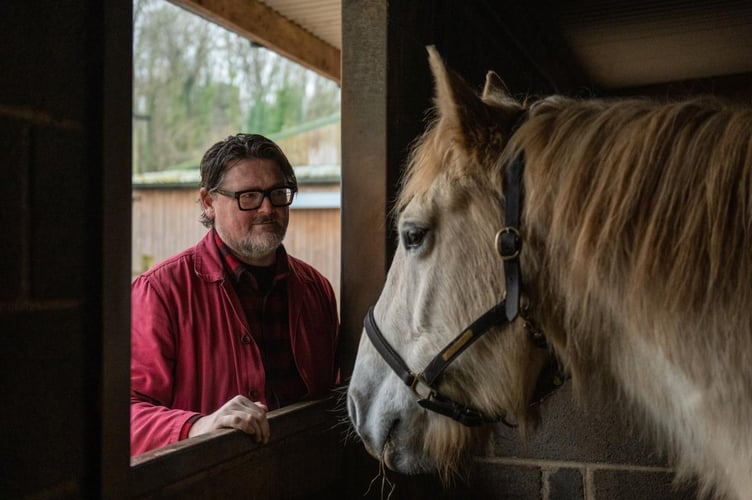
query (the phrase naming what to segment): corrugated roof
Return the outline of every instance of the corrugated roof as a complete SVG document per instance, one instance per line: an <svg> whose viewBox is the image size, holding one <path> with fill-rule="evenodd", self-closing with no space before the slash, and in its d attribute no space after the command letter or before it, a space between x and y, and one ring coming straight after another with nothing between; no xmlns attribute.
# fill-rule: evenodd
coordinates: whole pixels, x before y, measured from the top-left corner
<svg viewBox="0 0 752 500"><path fill-rule="evenodd" d="M281 15L300 26L304 29L325 42L341 50L342 46L341 13L341 0L259 0L276 11Z"/></svg>

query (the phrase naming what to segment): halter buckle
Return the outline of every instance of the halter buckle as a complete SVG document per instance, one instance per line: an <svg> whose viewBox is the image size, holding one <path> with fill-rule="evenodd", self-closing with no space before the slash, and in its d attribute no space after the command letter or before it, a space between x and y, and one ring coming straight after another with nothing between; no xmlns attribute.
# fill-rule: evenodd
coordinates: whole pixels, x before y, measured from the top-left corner
<svg viewBox="0 0 752 500"><path fill-rule="evenodd" d="M522 239L519 231L516 227L508 226L501 229L496 233L495 240L495 245L497 252L503 260L509 260L519 257L522 246Z"/></svg>
<svg viewBox="0 0 752 500"><path fill-rule="evenodd" d="M452 400L438 393L432 393L429 398L419 400L417 404L426 409L441 414L459 422L464 425L470 427L479 426L488 423L498 422L498 418L489 418L485 416L479 411Z"/></svg>

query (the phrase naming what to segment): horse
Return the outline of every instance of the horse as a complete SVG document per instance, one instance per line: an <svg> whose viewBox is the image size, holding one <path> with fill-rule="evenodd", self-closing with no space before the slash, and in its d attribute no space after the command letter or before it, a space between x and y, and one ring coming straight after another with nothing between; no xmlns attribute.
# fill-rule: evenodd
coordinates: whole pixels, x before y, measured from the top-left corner
<svg viewBox="0 0 752 500"><path fill-rule="evenodd" d="M428 60L436 84L430 123L411 149L393 212L399 241L380 296L367 315L347 393L348 419L369 453L391 469L406 474L438 471L443 479L461 473L462 463L484 443L500 419L517 425L523 438L533 431L540 414L536 396L553 362L570 380L578 401L585 402L619 394L620 404L664 444L678 481L696 477L701 492L746 499L752 490L752 109L711 96L661 101L648 97L578 99L555 95L526 102L512 97L498 74L489 71L481 94L445 65L435 48L428 46Z"/></svg>

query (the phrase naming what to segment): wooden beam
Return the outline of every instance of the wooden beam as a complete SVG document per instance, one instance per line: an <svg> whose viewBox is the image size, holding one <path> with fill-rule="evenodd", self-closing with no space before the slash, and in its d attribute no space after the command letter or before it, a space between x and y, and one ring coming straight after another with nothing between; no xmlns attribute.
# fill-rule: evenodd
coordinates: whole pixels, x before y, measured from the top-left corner
<svg viewBox="0 0 752 500"><path fill-rule="evenodd" d="M170 0L170 1L228 29L248 38L340 84L341 80L340 50L321 40L261 2L257 0Z"/></svg>
<svg viewBox="0 0 752 500"><path fill-rule="evenodd" d="M387 203L389 197L387 180L389 151L387 117L388 95L387 54L388 3L382 0L342 0L342 8L343 48L343 73L345 82L341 94L342 199L341 216L341 305L340 309L341 329L339 348L342 380L347 380L352 372L363 326L363 318L370 305L374 304L383 286L388 263L387 251L389 222Z"/></svg>

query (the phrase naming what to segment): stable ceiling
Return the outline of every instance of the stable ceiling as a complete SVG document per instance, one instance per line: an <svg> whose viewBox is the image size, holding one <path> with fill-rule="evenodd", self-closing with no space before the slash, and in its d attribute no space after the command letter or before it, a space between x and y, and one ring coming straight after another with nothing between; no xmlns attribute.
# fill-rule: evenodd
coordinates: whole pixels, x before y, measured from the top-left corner
<svg viewBox="0 0 752 500"><path fill-rule="evenodd" d="M556 19L564 38L592 81L604 88L620 88L752 72L752 2L712 1L612 1L581 1L561 2L561 10Z"/></svg>
<svg viewBox="0 0 752 500"><path fill-rule="evenodd" d="M614 89L729 75L752 73L752 1L730 1L708 0L702 2L681 0L667 1L641 0L571 0L559 2L539 2L542 15L531 11L531 19L541 18L541 29L556 29L587 76L587 80L604 89ZM214 18L259 42L339 82L340 78L341 28L341 0L175 0L180 4Z"/></svg>

